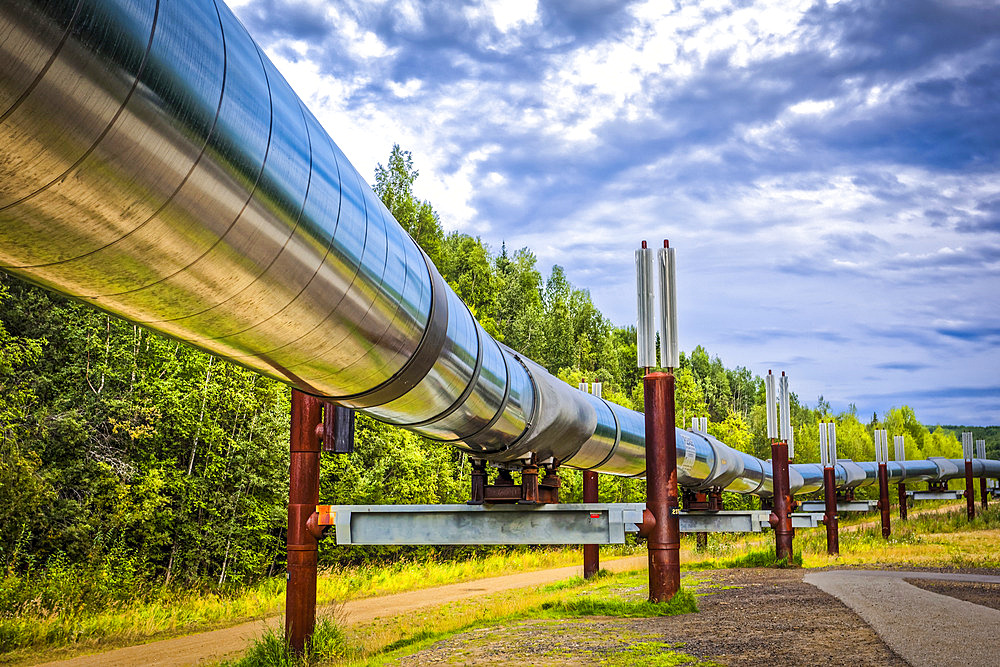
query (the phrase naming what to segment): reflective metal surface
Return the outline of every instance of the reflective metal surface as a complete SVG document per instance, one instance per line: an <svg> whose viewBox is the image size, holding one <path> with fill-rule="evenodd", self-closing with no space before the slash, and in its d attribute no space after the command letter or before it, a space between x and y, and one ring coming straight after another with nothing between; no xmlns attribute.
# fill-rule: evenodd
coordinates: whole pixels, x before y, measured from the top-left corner
<svg viewBox="0 0 1000 667"><path fill-rule="evenodd" d="M186 342L310 393L323 396L499 463L552 457L569 466L634 477L645 473L644 416L569 386L487 335L224 4L203 0L5 0L0 11L0 268ZM732 449L708 435L677 430L680 484L697 489L720 487L743 493L771 494L771 464ZM933 460L889 464L893 482L960 477L957 463ZM874 483L874 465L837 462L837 484L856 486ZM791 466L792 490L807 493L821 486L821 471L809 464ZM1000 476L1000 462L975 460L976 475Z"/></svg>

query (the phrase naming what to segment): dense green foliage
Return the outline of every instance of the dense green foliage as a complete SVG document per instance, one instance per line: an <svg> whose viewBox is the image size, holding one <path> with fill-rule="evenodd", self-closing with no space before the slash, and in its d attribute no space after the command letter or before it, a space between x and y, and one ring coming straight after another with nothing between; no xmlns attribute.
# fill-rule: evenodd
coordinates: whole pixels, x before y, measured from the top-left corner
<svg viewBox="0 0 1000 667"><path fill-rule="evenodd" d="M271 380L73 301L0 274L0 608L0 613L80 611L162 593L163 585L209 587L236 585L283 571L289 389ZM375 188L391 211L437 263L443 276L492 335L574 385L581 381L603 381L605 399L642 410L641 376L635 365L635 330L613 326L592 303L589 292L572 285L559 265L543 276L530 249L494 251L477 238L456 232L445 234L430 203L415 198L412 156L395 145L386 168L378 165ZM464 501L468 488L468 465L459 451L359 415L354 454L324 459L322 499L340 503L435 503ZM700 346L683 356L677 374L678 425L689 424L691 416L709 416L711 433L733 446L767 459L762 380L743 367L729 369ZM812 409L795 400L793 406L797 461L817 460L819 420L836 418L841 456L870 460L874 423L863 423L853 410L834 416L822 398ZM958 454L961 448L951 431L925 429L908 407L885 414L882 426L908 436L909 458ZM326 545L320 561L329 565L414 552L424 556L443 552L335 549ZM602 476L601 498L616 502L642 500L643 482ZM565 472L564 498L580 499L580 474Z"/></svg>

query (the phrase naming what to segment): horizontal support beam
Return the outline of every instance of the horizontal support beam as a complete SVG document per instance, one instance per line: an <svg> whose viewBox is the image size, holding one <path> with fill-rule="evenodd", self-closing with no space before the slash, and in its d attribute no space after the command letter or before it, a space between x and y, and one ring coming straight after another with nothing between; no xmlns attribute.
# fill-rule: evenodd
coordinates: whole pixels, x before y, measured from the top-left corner
<svg viewBox="0 0 1000 667"><path fill-rule="evenodd" d="M625 532L637 532L636 524L642 521L643 504L585 503L581 504L515 505L364 505L318 506L319 524L335 526L337 545L450 545L579 544L622 544L625 540Z"/></svg>
<svg viewBox="0 0 1000 667"><path fill-rule="evenodd" d="M838 501L837 506L837 512L867 512L877 510L877 501L873 500L856 500L854 501ZM803 512L814 513L825 513L825 501L819 500L810 500L806 501L801 501L799 509Z"/></svg>
<svg viewBox="0 0 1000 667"><path fill-rule="evenodd" d="M814 528L822 524L823 514L821 513L809 512L791 512L792 528Z"/></svg>
<svg viewBox="0 0 1000 667"><path fill-rule="evenodd" d="M680 533L718 532L760 532L764 528L769 528L768 519L770 512L766 510L749 510L745 511L721 511L717 512L683 511L679 512Z"/></svg>
<svg viewBox="0 0 1000 667"><path fill-rule="evenodd" d="M963 491L958 491L948 490L946 491L907 491L907 495L914 501L929 500L955 500L963 497Z"/></svg>

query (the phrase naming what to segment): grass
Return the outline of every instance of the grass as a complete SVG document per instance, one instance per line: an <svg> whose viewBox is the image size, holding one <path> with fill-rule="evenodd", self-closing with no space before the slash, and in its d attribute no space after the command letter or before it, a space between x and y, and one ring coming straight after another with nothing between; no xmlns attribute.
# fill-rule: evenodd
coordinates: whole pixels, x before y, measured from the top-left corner
<svg viewBox="0 0 1000 667"><path fill-rule="evenodd" d="M792 565L810 568L833 566L900 566L1000 568L1000 554L994 546L1000 541L1000 503L994 503L985 512L977 508L977 518L971 523L967 520L964 502L944 501L919 505L921 510L949 507L946 511L934 511L911 515L909 521L900 521L895 515L891 522L892 534L888 540L882 538L878 515L874 513L851 515L840 521L840 556L827 556L825 527L796 530L794 545L797 550ZM740 567L781 567L774 559L773 532L761 535L723 534L711 536L708 549L702 553L683 553L682 568L689 570ZM693 545L693 537L684 537L681 546Z"/></svg>
<svg viewBox="0 0 1000 667"><path fill-rule="evenodd" d="M642 665L650 667L718 667L721 663L701 660L694 656L682 652L671 650L683 646L683 644L673 644L657 641L642 641L623 651L619 651L614 655L601 661L601 664L610 667L631 667L635 665Z"/></svg>
<svg viewBox="0 0 1000 667"><path fill-rule="evenodd" d="M686 570L720 569L737 568L778 568L801 567L803 563L803 556L799 550L794 553L791 564L785 559L777 559L774 546L760 548L750 543L750 545L744 545L742 552L732 553L735 549L728 549L730 554L726 557L710 558L688 563L682 563L682 568Z"/></svg>
<svg viewBox="0 0 1000 667"><path fill-rule="evenodd" d="M221 663L225 667L309 667L330 662L347 654L348 650L343 632L332 618L324 618L317 621L314 632L302 655L298 655L292 652L289 645L278 630L268 630L257 640L240 660Z"/></svg>
<svg viewBox="0 0 1000 667"><path fill-rule="evenodd" d="M647 600L641 601L606 598L580 597L543 603L538 617L562 618L588 616L609 616L631 618L669 616L697 612L697 606L694 593L683 587L673 598L663 603L654 603Z"/></svg>
<svg viewBox="0 0 1000 667"><path fill-rule="evenodd" d="M891 526L892 533L888 540L882 538L880 526L840 532L840 556L826 555L825 529L813 529L796 536L796 543L803 551L804 566L809 567L846 565L891 566L898 565L934 567L987 568L1000 569L1000 554L995 545L1000 542L1000 506L994 504L982 513L977 507L977 518L972 522L967 521L964 504L947 512L918 515L907 521L901 521L894 517Z"/></svg>
<svg viewBox="0 0 1000 667"><path fill-rule="evenodd" d="M37 656L38 650L48 650L55 658L85 651L117 647L225 627L247 621L275 616L283 612L285 589L284 577L274 577L232 594L195 592L167 595L153 602L132 604L91 613L29 611L16 616L5 616L0 610L0 664L15 662ZM378 596L495 576L504 572L521 572L580 564L579 550L575 548L507 552L461 561L400 562L386 565L336 569L321 572L318 583L317 601L320 606L357 598Z"/></svg>

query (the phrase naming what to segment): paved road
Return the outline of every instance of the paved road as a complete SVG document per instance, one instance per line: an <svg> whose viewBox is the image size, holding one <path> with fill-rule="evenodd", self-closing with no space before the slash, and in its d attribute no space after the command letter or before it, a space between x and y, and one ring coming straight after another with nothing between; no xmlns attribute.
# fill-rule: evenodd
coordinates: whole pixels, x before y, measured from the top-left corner
<svg viewBox="0 0 1000 667"><path fill-rule="evenodd" d="M905 578L979 582L1000 584L1000 576L921 572L853 570L807 572L803 580L838 598L865 620L891 649L914 667L958 665L967 666L1000 664L1000 611L919 588L906 582Z"/></svg>

